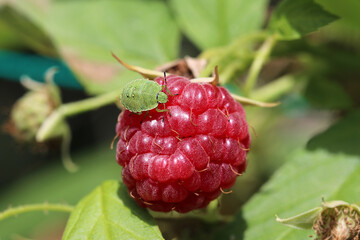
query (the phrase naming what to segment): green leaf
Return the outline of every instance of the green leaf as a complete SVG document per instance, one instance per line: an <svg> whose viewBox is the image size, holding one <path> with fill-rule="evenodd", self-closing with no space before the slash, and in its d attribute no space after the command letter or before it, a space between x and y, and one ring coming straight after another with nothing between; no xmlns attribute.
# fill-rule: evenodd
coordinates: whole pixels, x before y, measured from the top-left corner
<svg viewBox="0 0 360 240"><path fill-rule="evenodd" d="M121 58L134 65L151 68L176 58L178 53L179 37L179 30L170 16L168 9L163 1L119 1L104 0L100 1L55 1L45 23L45 28L50 32L64 57L68 63L79 76L86 88L91 92L107 91L116 87L122 87L127 81L139 77L139 74L130 73L117 63L110 54L113 50Z"/></svg>
<svg viewBox="0 0 360 240"><path fill-rule="evenodd" d="M342 21L347 24L358 28L360 27L360 16L359 12L360 6L360 1L356 0L347 0L343 1L333 0L315 0L317 3L324 7L324 9L342 18L341 21Z"/></svg>
<svg viewBox="0 0 360 240"><path fill-rule="evenodd" d="M21 42L13 32L11 28L6 24L2 21L0 19L0 37L1 35L0 42L0 49L10 49L15 48L19 46L21 46Z"/></svg>
<svg viewBox="0 0 360 240"><path fill-rule="evenodd" d="M360 155L360 118L360 109L349 114L331 126L325 131L315 136L308 142L307 147L310 150L321 149L325 149L331 152L336 153L343 153L355 155Z"/></svg>
<svg viewBox="0 0 360 240"><path fill-rule="evenodd" d="M254 0L250 1L244 0L172 0L171 3L177 17L179 23L187 37L191 40L202 50L213 47L222 46L228 44L237 37L259 30L264 20L267 1L263 0Z"/></svg>
<svg viewBox="0 0 360 240"><path fill-rule="evenodd" d="M341 199L348 202L358 202L360 189L360 159L341 154L334 155L324 151L318 151L310 153L300 151L291 156L286 164L281 167L267 183L263 186L258 194L254 195L236 216L235 220L229 224L216 235L214 239L229 239L230 235L234 239L256 240L261 239L274 239L278 240L299 239L307 239L312 234L311 230L305 230L291 229L276 222L275 214L284 219L285 218L296 215L320 205L323 197L326 201L330 200Z"/></svg>
<svg viewBox="0 0 360 240"><path fill-rule="evenodd" d="M319 5L312 0L285 0L280 2L278 6L275 9L271 17L269 24L269 30L274 33L278 35L279 39L284 40L290 40L297 39L307 34L317 30L322 27L327 25L332 22L338 19L336 16L326 11Z"/></svg>
<svg viewBox="0 0 360 240"><path fill-rule="evenodd" d="M49 1L44 8L34 7L31 0L26 0L25 3L32 6L27 8L17 1L12 6L27 16L50 36L62 57L77 75L86 89L90 93L99 93L123 87L126 82L139 77L139 75L126 70L111 56L111 52L115 52L120 58L131 64L151 68L177 58L180 38L179 30L172 18L165 2L160 0L149 1L145 0L130 1L124 0L114 1L110 0L94 1Z"/></svg>
<svg viewBox="0 0 360 240"><path fill-rule="evenodd" d="M109 240L124 239L163 239L159 230L152 218L146 211L138 206L133 199L130 198L126 188L123 184L116 181L107 181L98 187L90 194L81 200L71 215L64 233L63 240L82 239L94 239L98 240L105 239Z"/></svg>
<svg viewBox="0 0 360 240"><path fill-rule="evenodd" d="M136 64L141 63L146 63L152 65L161 63L176 58L178 49L178 30L174 22L169 15L169 11L166 6L162 1L119 1L104 0L100 1L55 1L47 17L49 21L45 25L47 29L54 37L60 48L64 51L69 48L73 51L72 55L91 60L114 62L110 54L112 50L127 61L137 61Z"/></svg>
<svg viewBox="0 0 360 240"><path fill-rule="evenodd" d="M319 77L315 79L311 79L305 91L305 96L310 103L317 107L331 109L348 109L353 105L352 101L348 95L345 91L342 85L335 81Z"/></svg>
<svg viewBox="0 0 360 240"><path fill-rule="evenodd" d="M3 28L6 28L7 32L5 36L10 35L16 36L18 38L17 42L21 42L25 46L38 52L45 55L52 56L57 56L57 53L53 44L51 40L48 35L27 16L21 12L10 6L5 4L6 5L0 5L0 25L3 25Z"/></svg>
<svg viewBox="0 0 360 240"><path fill-rule="evenodd" d="M360 16L359 12L360 6L360 1L356 0L347 0L343 1L331 0L315 0L319 5L323 6L324 9L331 13L342 18L334 24L332 24L330 28L326 28L326 31L323 31L322 34L326 33L325 34L326 39L332 42L335 40L341 44L344 45L344 44L352 48L359 50L360 48Z"/></svg>

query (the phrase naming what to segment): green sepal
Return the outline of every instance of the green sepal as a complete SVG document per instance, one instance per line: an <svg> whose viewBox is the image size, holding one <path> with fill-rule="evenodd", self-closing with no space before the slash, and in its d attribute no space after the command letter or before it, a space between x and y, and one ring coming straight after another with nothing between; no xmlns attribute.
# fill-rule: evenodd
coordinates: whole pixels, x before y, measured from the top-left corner
<svg viewBox="0 0 360 240"><path fill-rule="evenodd" d="M338 200L333 200L335 201L323 202L321 207L318 207L292 217L284 219L282 219L277 216L276 217L276 221L283 224L294 228L301 229L310 229L312 228L314 223L323 212L329 209L333 209L341 207L345 207L347 208L354 209L359 215L360 213L360 208L359 204L350 204L344 201Z"/></svg>
<svg viewBox="0 0 360 240"><path fill-rule="evenodd" d="M350 204L344 201L338 200L333 200L335 201L323 202L322 205L324 209L324 210L328 208L345 207L350 207Z"/></svg>
<svg viewBox="0 0 360 240"><path fill-rule="evenodd" d="M305 212L289 218L282 219L277 216L276 217L276 221L283 224L294 228L301 229L311 229L315 220L316 220L323 209L322 207L319 207L315 208Z"/></svg>

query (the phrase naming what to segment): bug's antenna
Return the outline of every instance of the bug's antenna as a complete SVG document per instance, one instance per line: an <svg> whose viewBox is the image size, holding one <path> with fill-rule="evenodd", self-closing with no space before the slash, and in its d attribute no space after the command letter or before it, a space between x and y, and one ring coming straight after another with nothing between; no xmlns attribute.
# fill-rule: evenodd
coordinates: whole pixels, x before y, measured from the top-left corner
<svg viewBox="0 0 360 240"><path fill-rule="evenodd" d="M163 74L164 72L164 86L166 90L169 94L171 96L175 96L179 94L172 94L168 88L167 87L166 73L164 70Z"/></svg>
<svg viewBox="0 0 360 240"><path fill-rule="evenodd" d="M164 79L165 85L167 85L166 76L166 72L164 70Z"/></svg>

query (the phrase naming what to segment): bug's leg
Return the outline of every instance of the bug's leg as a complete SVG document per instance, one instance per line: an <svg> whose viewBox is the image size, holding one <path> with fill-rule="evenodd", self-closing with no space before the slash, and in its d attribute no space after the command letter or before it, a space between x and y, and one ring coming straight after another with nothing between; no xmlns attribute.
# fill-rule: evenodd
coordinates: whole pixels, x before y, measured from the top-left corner
<svg viewBox="0 0 360 240"><path fill-rule="evenodd" d="M170 112L170 110L168 109L160 109L157 107L154 109L158 112Z"/></svg>
<svg viewBox="0 0 360 240"><path fill-rule="evenodd" d="M143 112L130 112L129 115L130 116L134 114L139 115L143 114L141 113Z"/></svg>
<svg viewBox="0 0 360 240"><path fill-rule="evenodd" d="M140 122L141 124L145 119L146 117L149 113L149 111L147 111L144 116Z"/></svg>
<svg viewBox="0 0 360 240"><path fill-rule="evenodd" d="M170 117L171 117L171 113L169 109L167 109ZM165 104L163 102L164 110L165 108Z"/></svg>
<svg viewBox="0 0 360 240"><path fill-rule="evenodd" d="M158 112L163 112L164 113L163 118L163 123L164 121L165 113L168 112L169 112L170 117L171 116L170 111L169 109L165 109L165 103L164 105L164 109L159 109L158 106L154 109Z"/></svg>
<svg viewBox="0 0 360 240"><path fill-rule="evenodd" d="M167 85L165 85L165 88L167 92L168 92L170 96L176 96L180 94L172 94L171 92L167 87Z"/></svg>

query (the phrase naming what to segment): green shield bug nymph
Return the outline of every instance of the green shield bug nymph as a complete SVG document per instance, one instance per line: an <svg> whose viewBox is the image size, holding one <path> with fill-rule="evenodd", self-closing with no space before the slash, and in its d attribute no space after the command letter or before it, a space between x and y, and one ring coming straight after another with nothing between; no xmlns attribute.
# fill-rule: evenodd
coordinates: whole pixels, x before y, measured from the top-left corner
<svg viewBox="0 0 360 240"><path fill-rule="evenodd" d="M129 82L124 88L120 96L120 100L123 106L128 110L135 113L140 113L144 111L148 111L155 108L158 112L162 112L169 111L168 109L158 109L158 104L160 103L165 104L168 100L167 94L162 91L165 86L166 91L171 95L172 95L167 88L166 83L166 76L164 72L165 85L159 85L158 83L147 79L139 79Z"/></svg>

